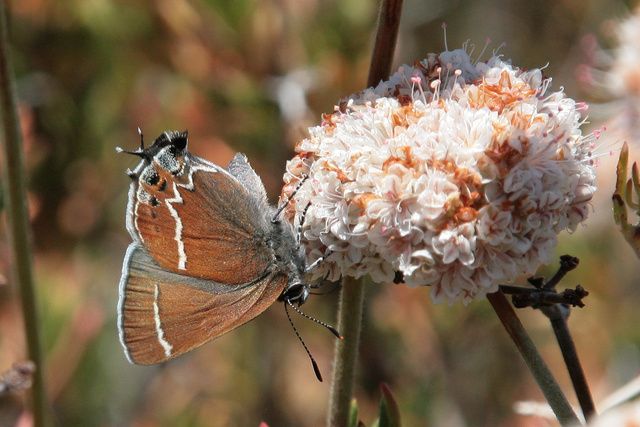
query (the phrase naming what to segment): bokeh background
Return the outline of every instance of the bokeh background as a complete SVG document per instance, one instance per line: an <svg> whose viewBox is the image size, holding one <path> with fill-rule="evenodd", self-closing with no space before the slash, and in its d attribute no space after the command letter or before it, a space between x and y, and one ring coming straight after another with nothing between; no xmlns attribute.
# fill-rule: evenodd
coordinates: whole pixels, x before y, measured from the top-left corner
<svg viewBox="0 0 640 427"><path fill-rule="evenodd" d="M252 322L191 353L157 367L130 366L122 353L116 327L117 290L122 259L130 238L123 226L129 179L123 171L136 165L135 157L115 154L115 146L134 150L139 144L136 128L140 126L149 142L166 129L189 130L191 152L225 166L237 151L245 152L263 179L273 203L277 201L286 160L293 156L294 143L344 96L364 88L379 4L377 0L118 0L10 0L9 20L26 153L37 287L42 320L47 390L60 426L257 426L262 420L272 426L323 426L328 399L329 381L319 384L281 306L276 304ZM487 301L449 306L431 304L428 289L389 284L367 285L363 332L356 392L362 421L369 426L375 420L382 381L387 383L396 397L405 426L546 426L554 422L514 414L513 403L543 398ZM479 1L406 0L393 68L445 49L442 21L447 23L447 44L451 50L470 38L478 55L490 37L490 51L506 41L500 52L520 67L541 67L573 98L594 103L586 133L623 114L608 88L621 75L605 72L613 65L619 23L630 16L636 3L615 0ZM614 227L610 204L617 155L600 158L599 194L587 224L571 235L563 233L556 255L568 253L581 258L581 266L564 281L566 288L581 284L590 292L585 309L575 309L569 321L597 402L640 373L640 285L640 263ZM3 218L0 249L0 372L26 357L22 319L14 294ZM531 309L518 312L572 402L576 400L547 320ZM327 380L330 376L334 339L324 328L296 316L294 320ZM11 426L24 419L26 393L0 398L0 426ZM312 298L303 308L312 316L334 324L338 292ZM633 140L634 128L616 124L604 134L605 143L630 142L632 159L640 159L640 144ZM634 114L634 98L626 99L624 114ZM551 276L558 264L540 269L540 275Z"/></svg>

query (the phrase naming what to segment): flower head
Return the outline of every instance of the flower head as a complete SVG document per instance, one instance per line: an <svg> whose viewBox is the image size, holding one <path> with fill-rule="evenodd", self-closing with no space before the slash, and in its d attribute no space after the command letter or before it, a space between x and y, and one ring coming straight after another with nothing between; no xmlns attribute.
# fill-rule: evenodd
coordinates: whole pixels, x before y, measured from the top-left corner
<svg viewBox="0 0 640 427"><path fill-rule="evenodd" d="M312 271L315 278L370 275L376 281L392 281L399 271L409 286L430 285L435 302L479 299L523 273L533 274L539 264L551 261L560 230L572 230L587 217L588 204L596 188L594 166L590 158L594 137L581 135L580 111L586 107L559 92L546 93L551 79L544 79L540 70L523 71L494 56L485 63L473 62L463 49L429 55L412 66L404 65L387 81L342 100L333 113L324 115L322 125L308 129L311 135L296 145L297 156L288 163L283 197L295 193L286 213L303 225L303 240L310 263L332 250L332 254Z"/></svg>

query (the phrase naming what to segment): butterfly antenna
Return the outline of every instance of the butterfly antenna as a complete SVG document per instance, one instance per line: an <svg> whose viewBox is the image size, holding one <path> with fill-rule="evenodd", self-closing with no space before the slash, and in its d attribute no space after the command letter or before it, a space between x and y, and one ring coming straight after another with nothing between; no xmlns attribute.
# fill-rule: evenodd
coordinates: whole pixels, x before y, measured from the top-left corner
<svg viewBox="0 0 640 427"><path fill-rule="evenodd" d="M142 132L140 127L137 127L137 130L140 137L140 150L144 150L144 143L143 132Z"/></svg>
<svg viewBox="0 0 640 427"><path fill-rule="evenodd" d="M316 260L311 264L308 266L307 267L305 272L309 272L319 264L328 258L334 251L330 250L329 250L321 257Z"/></svg>
<svg viewBox="0 0 640 427"><path fill-rule="evenodd" d="M139 149L135 151L131 151L125 150L120 147L116 147L116 151L119 153L124 153L138 156L142 158L146 158L150 160L148 155L149 154L145 153L144 147L144 143L143 134L140 128L138 127L137 129L140 136L140 145Z"/></svg>
<svg viewBox="0 0 640 427"><path fill-rule="evenodd" d="M311 202L308 202L303 211L301 214L300 220L297 231L297 241L298 245L300 245L302 238L302 232L306 216L308 210L311 205Z"/></svg>
<svg viewBox="0 0 640 427"><path fill-rule="evenodd" d="M312 364L314 372L317 378L321 382L323 382L322 376L318 366L315 360L311 354L309 350L296 328L288 311L287 303L295 308L292 303L288 300L286 300L284 306L286 314L291 325L296 335L303 346Z"/></svg>
<svg viewBox="0 0 640 427"><path fill-rule="evenodd" d="M306 180L308 179L308 175L303 175L301 180L295 188L293 192L292 193L283 204L279 207L274 216L272 220L273 222L277 221L277 219L281 213L286 207L290 202L301 187Z"/></svg>
<svg viewBox="0 0 640 427"><path fill-rule="evenodd" d="M285 301L299 314L307 319L315 322L326 328L334 335L338 338L343 340L343 337L334 327L308 315L303 312L298 308L288 299ZM285 303L285 307L286 309L286 305Z"/></svg>

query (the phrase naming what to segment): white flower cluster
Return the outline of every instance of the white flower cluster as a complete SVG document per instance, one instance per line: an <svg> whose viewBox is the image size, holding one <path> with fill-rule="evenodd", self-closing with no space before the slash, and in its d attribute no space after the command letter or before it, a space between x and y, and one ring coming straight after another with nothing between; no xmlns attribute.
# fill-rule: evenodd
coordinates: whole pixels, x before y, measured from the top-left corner
<svg viewBox="0 0 640 427"><path fill-rule="evenodd" d="M434 302L469 302L497 290L498 284L508 282L523 273L533 274L540 263L550 263L560 230L572 230L587 217L588 203L596 189L594 165L590 158L595 136L582 137L580 111L587 107L565 96L562 91L545 94L549 82L538 69L524 72L495 56L485 63L473 62L463 49L430 55L413 66L404 65L387 81L341 101L333 114L325 114L321 125L310 129L310 136L296 144L297 157L288 162L283 198L295 193L286 211L290 218L303 226L303 243L310 263L332 250L331 255L313 269L313 277L335 280L344 275L358 277L368 274L378 283L400 277L410 286L430 285Z"/></svg>

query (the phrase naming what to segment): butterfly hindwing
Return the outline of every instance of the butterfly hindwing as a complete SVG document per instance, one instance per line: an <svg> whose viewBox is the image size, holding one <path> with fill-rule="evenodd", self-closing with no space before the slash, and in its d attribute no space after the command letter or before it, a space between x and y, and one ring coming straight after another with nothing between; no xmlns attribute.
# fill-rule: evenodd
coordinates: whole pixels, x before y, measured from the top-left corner
<svg viewBox="0 0 640 427"><path fill-rule="evenodd" d="M234 157L227 168L230 174L234 176L252 196L254 198L258 201L264 210L262 212L269 212L271 209L268 203L266 190L260 178L250 165L246 156L241 153L236 153Z"/></svg>
<svg viewBox="0 0 640 427"><path fill-rule="evenodd" d="M181 275L161 268L144 248L133 242L127 249L120 286L119 316L118 323L121 341L131 362L142 365L157 363L182 354L249 321L261 313L275 301L282 292L287 282L286 275L265 274L257 280L243 285L228 285Z"/></svg>

